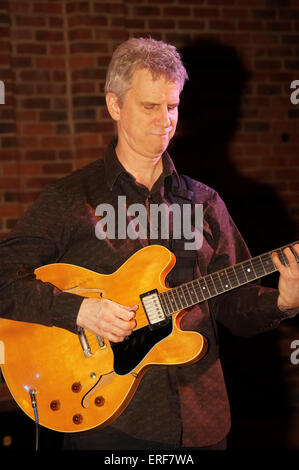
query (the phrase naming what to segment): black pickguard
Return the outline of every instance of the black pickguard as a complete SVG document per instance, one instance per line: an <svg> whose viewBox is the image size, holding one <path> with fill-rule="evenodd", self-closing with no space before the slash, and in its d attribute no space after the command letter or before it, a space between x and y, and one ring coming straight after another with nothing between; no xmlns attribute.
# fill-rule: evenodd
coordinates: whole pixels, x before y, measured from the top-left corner
<svg viewBox="0 0 299 470"><path fill-rule="evenodd" d="M133 371L136 367L156 344L171 334L173 325L172 322L172 318L170 318L168 324L152 331L148 326L144 327L132 332L132 334L125 340L119 343L110 343L114 354L114 371L119 375L125 375Z"/></svg>

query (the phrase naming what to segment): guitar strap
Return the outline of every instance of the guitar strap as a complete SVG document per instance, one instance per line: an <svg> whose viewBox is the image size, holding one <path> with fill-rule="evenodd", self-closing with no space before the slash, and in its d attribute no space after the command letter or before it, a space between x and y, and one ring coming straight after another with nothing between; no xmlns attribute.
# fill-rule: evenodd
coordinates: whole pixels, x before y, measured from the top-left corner
<svg viewBox="0 0 299 470"><path fill-rule="evenodd" d="M169 247L176 257L176 263L167 277L167 281L170 287L174 287L183 283L193 280L196 276L196 265L197 255L196 250L185 250L185 243L191 242L187 238L186 240L183 229L183 221L181 216L181 236L182 237L175 239L172 234ZM191 204L193 208L192 213L194 213L194 192L192 188L191 178L185 175L180 175L180 186L175 175L171 175L165 179L165 189L167 198L171 204L175 203L179 205L181 209L181 215L183 214L183 204ZM194 231L194 226L192 223L192 228Z"/></svg>

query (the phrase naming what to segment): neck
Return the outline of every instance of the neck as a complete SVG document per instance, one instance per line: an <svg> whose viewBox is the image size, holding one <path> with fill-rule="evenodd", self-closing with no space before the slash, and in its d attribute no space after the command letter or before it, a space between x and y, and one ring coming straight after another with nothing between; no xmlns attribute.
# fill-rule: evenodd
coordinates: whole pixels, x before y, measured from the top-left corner
<svg viewBox="0 0 299 470"><path fill-rule="evenodd" d="M134 151L130 152L125 152L121 145L117 144L116 149L116 153L118 158L120 162L129 173L135 178L137 182L144 185L150 190L162 172L163 170L162 155L158 155L150 158L145 156L134 153Z"/></svg>

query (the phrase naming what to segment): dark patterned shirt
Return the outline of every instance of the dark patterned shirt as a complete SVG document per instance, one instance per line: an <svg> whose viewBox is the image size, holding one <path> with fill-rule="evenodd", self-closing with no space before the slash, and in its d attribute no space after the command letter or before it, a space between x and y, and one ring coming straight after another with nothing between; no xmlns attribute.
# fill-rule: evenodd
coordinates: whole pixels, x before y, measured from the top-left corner
<svg viewBox="0 0 299 470"><path fill-rule="evenodd" d="M107 149L105 158L98 160L49 186L40 196L36 202L20 220L8 239L0 243L0 317L64 328L77 333L76 318L83 298L73 294L60 291L51 284L38 281L32 273L36 268L51 263L68 263L80 266L105 274L110 274L120 267L128 257L147 244L161 244L173 250L180 261L167 281L170 286L232 265L249 257L248 250L219 195L212 189L199 182L190 179L188 189L182 187L182 178L178 175L168 153L163 153L163 171L151 190L140 184L126 171L117 159L113 143ZM189 308L181 323L181 329L198 331L208 339L209 348L205 357L195 364L187 366L162 366L151 368L145 375L130 404L111 426L135 438L179 446L204 446L216 443L226 436L230 427L230 411L220 361L218 355L217 322L223 323L234 334L248 336L275 328L286 315L277 308L278 292L252 283ZM148 208L150 204L171 203L179 198L188 198L191 194L193 203L203 204L203 245L194 253L183 253L170 237L165 239L158 230L158 239L124 238L101 239L95 234L98 221L96 210L99 204L111 204L116 210L120 196L125 196L127 206L137 202ZM191 257L196 262L190 270Z"/></svg>

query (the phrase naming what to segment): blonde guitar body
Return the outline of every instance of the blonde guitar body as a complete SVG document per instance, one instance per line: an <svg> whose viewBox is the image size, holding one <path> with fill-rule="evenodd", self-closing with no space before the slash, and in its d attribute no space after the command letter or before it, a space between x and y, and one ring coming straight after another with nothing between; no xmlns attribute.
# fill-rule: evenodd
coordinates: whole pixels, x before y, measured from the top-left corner
<svg viewBox="0 0 299 470"><path fill-rule="evenodd" d="M175 256L163 246L153 245L142 249L129 258L116 272L110 275L103 275L84 268L61 263L44 266L35 271L36 277L42 281L51 283L61 290L87 297L104 297L124 305L139 305L136 316L137 326L132 334L145 331L145 335L158 335L150 348L141 355L139 361L134 363L133 345L127 355L133 362L133 367L126 365L126 344L119 353L107 340L99 338L86 331L81 343L77 335L60 328L0 319L0 340L4 343L5 361L2 370L7 385L16 402L30 418L35 419L29 392L33 390L35 394L40 424L54 430L64 432L77 432L105 426L114 420L129 403L147 369L156 365L181 365L193 363L201 358L206 352L207 340L197 332L185 332L180 329L180 320L187 310L182 310L173 314L169 325L152 332L149 328L149 323L139 296L144 293L156 289L160 292L168 291L164 282L166 276L175 263ZM120 372L115 371L115 357L117 353ZM136 337L138 355L138 337Z"/></svg>

